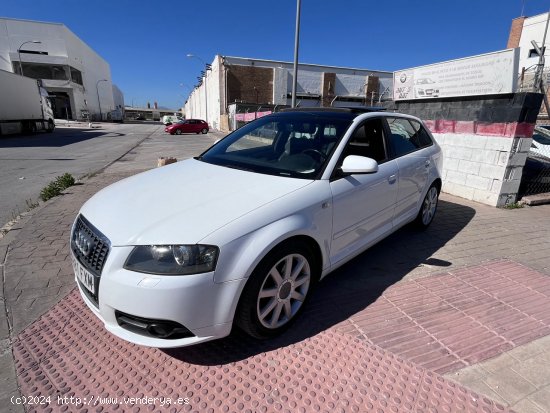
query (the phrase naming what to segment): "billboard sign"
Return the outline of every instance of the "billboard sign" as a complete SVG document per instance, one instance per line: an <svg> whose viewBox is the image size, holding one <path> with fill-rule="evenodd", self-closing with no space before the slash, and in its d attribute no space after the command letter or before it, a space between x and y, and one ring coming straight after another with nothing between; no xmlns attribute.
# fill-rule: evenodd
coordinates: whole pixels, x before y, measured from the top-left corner
<svg viewBox="0 0 550 413"><path fill-rule="evenodd" d="M429 65L394 72L394 100L401 100L422 99L444 97L481 95L511 93L516 90L519 62L519 49L516 48Z"/></svg>

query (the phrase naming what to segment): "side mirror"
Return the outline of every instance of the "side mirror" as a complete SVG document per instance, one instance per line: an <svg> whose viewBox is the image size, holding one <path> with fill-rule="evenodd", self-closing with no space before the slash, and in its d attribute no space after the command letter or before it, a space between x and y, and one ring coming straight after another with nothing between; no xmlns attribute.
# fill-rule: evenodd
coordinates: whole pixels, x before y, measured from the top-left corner
<svg viewBox="0 0 550 413"><path fill-rule="evenodd" d="M366 157L354 155L348 155L344 160L341 167L342 172L346 174L370 174L378 172L378 163L373 159Z"/></svg>

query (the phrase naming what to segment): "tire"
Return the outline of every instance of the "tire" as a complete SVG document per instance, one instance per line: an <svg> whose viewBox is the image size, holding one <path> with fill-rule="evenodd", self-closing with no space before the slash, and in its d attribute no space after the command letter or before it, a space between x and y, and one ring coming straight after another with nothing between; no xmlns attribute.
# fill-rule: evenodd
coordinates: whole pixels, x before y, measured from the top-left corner
<svg viewBox="0 0 550 413"><path fill-rule="evenodd" d="M416 226L421 229L426 229L432 222L434 217L437 210L439 191L438 187L433 183L428 190L415 221Z"/></svg>
<svg viewBox="0 0 550 413"><path fill-rule="evenodd" d="M202 134L207 134L208 133L208 129L204 128L201 130Z"/></svg>
<svg viewBox="0 0 550 413"><path fill-rule="evenodd" d="M288 328L296 319L310 295L313 284L318 278L318 271L313 259L314 255L308 245L299 241L291 243L290 242L277 247L273 250L260 262L251 275L242 293L236 315L236 324L250 336L260 339L264 339L278 335ZM287 266L294 269L286 272Z"/></svg>
<svg viewBox="0 0 550 413"><path fill-rule="evenodd" d="M176 135L181 135L182 133L183 132L179 129L176 129L175 132Z"/></svg>
<svg viewBox="0 0 550 413"><path fill-rule="evenodd" d="M53 121L52 120L48 120L48 125L46 129L46 130L48 133L52 133L54 131L55 127L55 125Z"/></svg>

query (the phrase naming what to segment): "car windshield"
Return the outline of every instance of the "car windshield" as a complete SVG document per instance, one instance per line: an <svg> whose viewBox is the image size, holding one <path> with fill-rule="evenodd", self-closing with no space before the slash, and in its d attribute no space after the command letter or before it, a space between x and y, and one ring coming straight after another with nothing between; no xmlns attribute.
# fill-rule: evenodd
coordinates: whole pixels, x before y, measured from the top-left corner
<svg viewBox="0 0 550 413"><path fill-rule="evenodd" d="M353 117L349 116L333 116L325 114L320 115L304 112L287 112L263 117L248 124L237 130L216 144L202 155L198 159L212 164L266 174L308 179L315 179L322 170L339 141L351 124Z"/></svg>

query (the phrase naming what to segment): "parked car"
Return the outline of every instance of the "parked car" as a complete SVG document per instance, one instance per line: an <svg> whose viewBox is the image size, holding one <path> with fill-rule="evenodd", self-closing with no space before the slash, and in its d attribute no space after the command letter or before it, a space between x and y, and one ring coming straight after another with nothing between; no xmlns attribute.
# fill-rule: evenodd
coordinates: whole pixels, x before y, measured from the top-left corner
<svg viewBox="0 0 550 413"><path fill-rule="evenodd" d="M194 133L198 134L200 133L204 134L208 133L209 129L209 125L203 120L197 119L187 119L174 123L170 125L165 128L165 132L171 133L171 135L175 134L179 135L183 133Z"/></svg>
<svg viewBox="0 0 550 413"><path fill-rule="evenodd" d="M550 159L550 126L546 125L542 125L540 126L536 126L534 132L532 136L532 142L530 152L536 156L548 158Z"/></svg>
<svg viewBox="0 0 550 413"><path fill-rule="evenodd" d="M180 116L172 115L164 115L161 120L164 125L170 125L177 122L185 120Z"/></svg>
<svg viewBox="0 0 550 413"><path fill-rule="evenodd" d="M420 119L402 114L345 109L311 109L286 111L260 118L231 133L198 157L155 169L120 181L102 190L84 204L75 220L71 233L70 250L78 287L84 301L110 332L127 341L152 347L177 347L194 344L226 336L235 324L253 337L266 338L282 333L299 315L316 283L328 274L399 228L413 221L421 228L429 226L436 212L441 184L442 152Z"/></svg>

